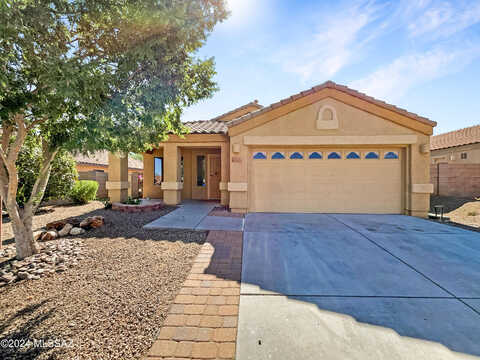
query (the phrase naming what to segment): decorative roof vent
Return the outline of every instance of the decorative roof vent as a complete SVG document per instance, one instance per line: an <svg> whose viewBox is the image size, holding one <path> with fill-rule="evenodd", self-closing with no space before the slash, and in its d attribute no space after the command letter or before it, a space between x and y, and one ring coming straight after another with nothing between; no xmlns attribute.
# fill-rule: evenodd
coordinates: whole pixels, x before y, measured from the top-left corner
<svg viewBox="0 0 480 360"><path fill-rule="evenodd" d="M335 108L329 105L325 105L320 108L320 109L317 116L317 129L322 130L326 130L337 129L339 128L338 121Z"/></svg>

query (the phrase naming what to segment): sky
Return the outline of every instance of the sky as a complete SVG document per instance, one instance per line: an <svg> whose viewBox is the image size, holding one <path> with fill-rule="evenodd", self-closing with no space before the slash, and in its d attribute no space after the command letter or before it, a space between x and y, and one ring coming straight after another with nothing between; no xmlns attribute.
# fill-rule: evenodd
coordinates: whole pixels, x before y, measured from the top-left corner
<svg viewBox="0 0 480 360"><path fill-rule="evenodd" d="M197 54L200 58L215 57L217 75L215 79L220 89L213 96L185 110L181 120L188 121L210 119L256 99L264 106L329 80L345 85L438 122L434 134L480 124L480 0L416 0L369 1L249 0L227 0L231 15L227 20L217 26Z"/></svg>

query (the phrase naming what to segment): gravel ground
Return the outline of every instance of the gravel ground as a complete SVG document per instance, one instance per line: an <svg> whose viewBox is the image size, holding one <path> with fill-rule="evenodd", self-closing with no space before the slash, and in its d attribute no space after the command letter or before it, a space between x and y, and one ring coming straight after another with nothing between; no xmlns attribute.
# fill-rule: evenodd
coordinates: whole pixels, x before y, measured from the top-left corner
<svg viewBox="0 0 480 360"><path fill-rule="evenodd" d="M101 228L92 230L81 236L85 243L85 259L80 261L79 265L63 273L40 279L21 282L0 289L0 339L32 340L37 339L63 341L63 347L25 348L0 348L0 359L140 359L151 346L166 316L168 308L189 272L192 263L206 237L206 232L176 231L146 231L142 229L143 225L171 211L171 207L148 213L125 213L102 209L98 202L83 206L55 208L55 212L38 216L35 220L38 227L47 222L71 216L81 217L103 215L107 224Z"/></svg>
<svg viewBox="0 0 480 360"><path fill-rule="evenodd" d="M480 201L471 198L467 198L447 196L431 196L431 201L432 213L434 205L445 205L445 215L449 217L452 225L458 225L466 228L470 230L479 231L480 229Z"/></svg>

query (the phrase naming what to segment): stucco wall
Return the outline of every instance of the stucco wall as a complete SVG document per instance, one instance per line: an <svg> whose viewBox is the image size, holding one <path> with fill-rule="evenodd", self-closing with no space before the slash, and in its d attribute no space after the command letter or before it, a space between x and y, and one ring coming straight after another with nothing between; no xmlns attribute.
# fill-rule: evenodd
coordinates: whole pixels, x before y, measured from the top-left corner
<svg viewBox="0 0 480 360"><path fill-rule="evenodd" d="M471 164L480 164L480 143L472 144L449 148L436 150L431 151L431 162L435 164L436 163L448 163ZM461 159L461 154L466 153L468 157L465 159Z"/></svg>
<svg viewBox="0 0 480 360"><path fill-rule="evenodd" d="M233 191L230 191L230 206L233 211L243 212L248 210L248 198L249 164L251 156L251 147L244 144L245 137L252 136L273 137L282 136L286 137L301 136L319 137L346 136L371 136L384 137L388 142L389 136L402 135L416 135L416 142L411 145L403 145L405 152L405 164L403 172L403 186L405 190L405 213L420 216L425 216L429 208L429 195L423 188L429 186L429 167L430 159L428 154L421 151L429 147L429 136L395 123L331 98L325 98L314 103L293 111L270 121L231 137L231 154L230 183ZM319 111L325 104L335 109L339 127L333 130L317 129L317 116ZM261 123L262 119L256 120L255 118L249 121ZM356 148L361 149L362 145L355 145Z"/></svg>

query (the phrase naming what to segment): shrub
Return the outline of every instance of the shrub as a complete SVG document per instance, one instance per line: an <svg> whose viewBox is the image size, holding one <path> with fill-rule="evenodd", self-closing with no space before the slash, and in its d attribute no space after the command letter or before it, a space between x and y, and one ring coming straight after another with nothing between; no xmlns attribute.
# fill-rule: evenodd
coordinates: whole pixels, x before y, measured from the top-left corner
<svg viewBox="0 0 480 360"><path fill-rule="evenodd" d="M141 200L137 198L135 199L129 196L127 200L121 203L124 203L122 204L133 205L139 205L141 202Z"/></svg>
<svg viewBox="0 0 480 360"><path fill-rule="evenodd" d="M71 192L70 196L73 201L78 204L85 204L95 199L98 188L98 182L91 180L81 180L76 182Z"/></svg>
<svg viewBox="0 0 480 360"><path fill-rule="evenodd" d="M18 170L19 184L17 194L17 201L20 206L23 206L30 196L34 184L36 180L41 167L42 157L41 145L37 137L33 134L29 134L19 154L16 164ZM78 176L75 161L71 154L65 151L59 151L52 162L51 174L43 197L43 201L51 200L68 198Z"/></svg>

